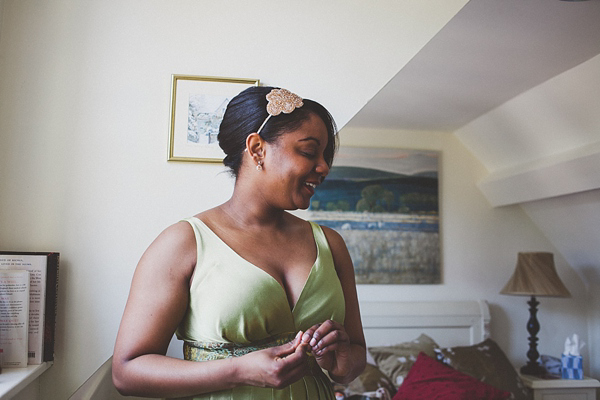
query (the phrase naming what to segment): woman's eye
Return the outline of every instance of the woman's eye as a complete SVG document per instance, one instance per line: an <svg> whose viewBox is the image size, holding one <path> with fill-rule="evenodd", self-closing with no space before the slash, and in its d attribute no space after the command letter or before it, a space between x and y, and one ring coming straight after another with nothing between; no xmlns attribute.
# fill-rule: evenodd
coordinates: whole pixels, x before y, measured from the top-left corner
<svg viewBox="0 0 600 400"><path fill-rule="evenodd" d="M316 157L316 153L307 151L305 151L301 152L302 155L308 158L314 158Z"/></svg>

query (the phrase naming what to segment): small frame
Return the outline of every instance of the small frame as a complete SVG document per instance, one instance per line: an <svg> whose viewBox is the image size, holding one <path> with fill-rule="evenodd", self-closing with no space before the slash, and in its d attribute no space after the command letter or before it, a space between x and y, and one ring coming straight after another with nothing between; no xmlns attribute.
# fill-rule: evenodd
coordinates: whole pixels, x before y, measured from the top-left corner
<svg viewBox="0 0 600 400"><path fill-rule="evenodd" d="M182 75L172 75L171 117L168 150L168 161L201 162L222 162L224 154L218 144L217 135L228 102L236 95L247 88L253 86L259 86L259 79L231 78Z"/></svg>

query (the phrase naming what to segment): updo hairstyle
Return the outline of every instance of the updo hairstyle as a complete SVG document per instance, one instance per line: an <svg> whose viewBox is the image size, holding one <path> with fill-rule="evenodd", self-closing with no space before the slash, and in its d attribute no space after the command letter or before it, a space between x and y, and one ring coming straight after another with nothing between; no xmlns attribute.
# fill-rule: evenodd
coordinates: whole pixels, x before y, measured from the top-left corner
<svg viewBox="0 0 600 400"><path fill-rule="evenodd" d="M246 147L246 139L248 135L257 131L268 116L266 108L268 103L266 96L275 87L259 87L253 86L241 92L229 102L219 129L218 139L219 145L226 155L223 163L227 166L234 177L238 177L244 151ZM324 153L324 158L330 168L332 164L335 152L338 146L337 127L330 113L321 105L313 100L303 99L303 106L295 109L291 114L282 113L271 117L259 134L267 143L274 143L283 134L296 130L315 113L324 123L327 130L328 140Z"/></svg>

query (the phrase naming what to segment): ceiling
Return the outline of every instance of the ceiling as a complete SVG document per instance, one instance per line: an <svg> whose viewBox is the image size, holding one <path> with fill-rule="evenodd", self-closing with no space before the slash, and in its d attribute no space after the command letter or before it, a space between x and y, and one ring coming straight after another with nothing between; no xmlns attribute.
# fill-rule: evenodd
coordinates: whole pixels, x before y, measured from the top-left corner
<svg viewBox="0 0 600 400"><path fill-rule="evenodd" d="M368 104L345 126L355 127L439 131L452 132L507 101L555 76L580 64L600 53L600 0L576 1L546 0L471 0L463 8Z"/></svg>

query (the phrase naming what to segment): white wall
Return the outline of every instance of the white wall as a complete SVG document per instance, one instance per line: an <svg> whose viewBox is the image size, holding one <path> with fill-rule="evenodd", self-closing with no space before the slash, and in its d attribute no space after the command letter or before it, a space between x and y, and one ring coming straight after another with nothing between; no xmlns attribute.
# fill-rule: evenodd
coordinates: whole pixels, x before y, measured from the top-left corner
<svg viewBox="0 0 600 400"><path fill-rule="evenodd" d="M596 378L600 377L600 248L598 240L600 236L600 189L597 178L600 155L600 93L597 89L600 85L600 55L528 91L472 122L454 133L477 157L490 173L481 179L504 174L509 171L516 177L519 171L527 171L533 160L542 167L537 170L538 181L529 182L530 192L557 194L550 197L539 197L521 204L523 211L540 229L560 254L585 282L583 292L576 294L586 300L584 310L588 315L588 349L591 369L585 371Z"/></svg>
<svg viewBox="0 0 600 400"><path fill-rule="evenodd" d="M61 255L56 363L41 379L42 398L64 400L110 356L134 267L144 249L160 230L179 219L227 200L233 184L219 165L166 163L170 78L172 73L257 78L264 84L282 85L327 105L342 126L465 4L466 0L384 1L379 8L357 0L285 2L271 0L226 2L146 0L115 0L101 2L4 0L0 36L0 249L58 251Z"/></svg>

